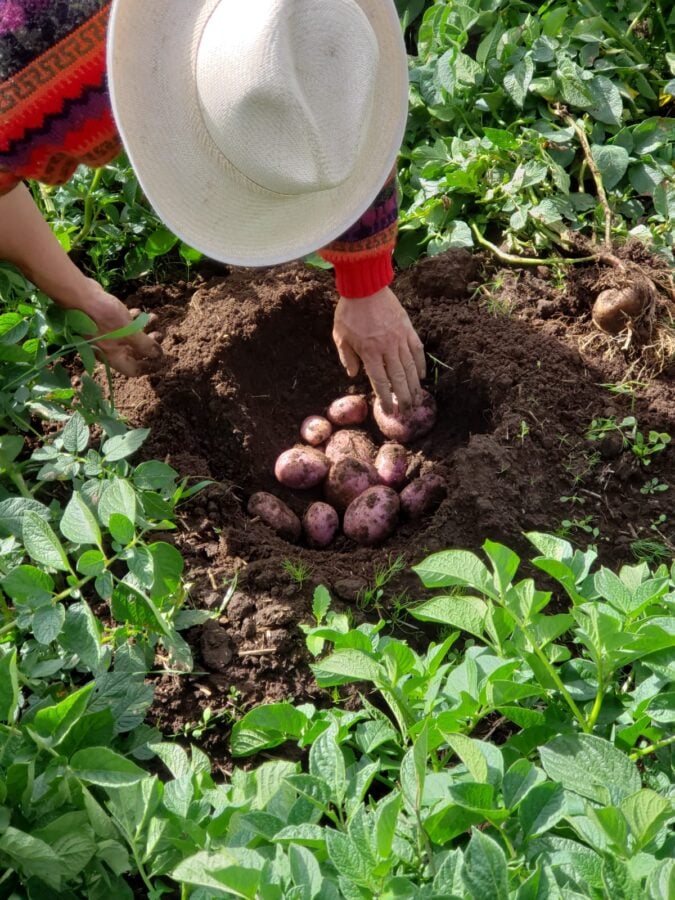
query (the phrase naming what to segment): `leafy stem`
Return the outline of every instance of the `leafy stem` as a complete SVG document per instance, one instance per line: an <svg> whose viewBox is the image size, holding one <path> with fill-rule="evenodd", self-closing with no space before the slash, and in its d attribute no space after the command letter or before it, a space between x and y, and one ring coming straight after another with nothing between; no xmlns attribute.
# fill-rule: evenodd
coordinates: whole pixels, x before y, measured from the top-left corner
<svg viewBox="0 0 675 900"><path fill-rule="evenodd" d="M641 748L639 748L631 753L629 758L633 761L640 759L674 743L675 741L675 735L669 737L653 743Z"/></svg>
<svg viewBox="0 0 675 900"><path fill-rule="evenodd" d="M98 187L103 173L103 168L98 168L95 171L87 192L84 203L84 209L83 224L81 229L71 243L71 249L75 249L80 244L87 238L93 225L95 208L94 203L94 194Z"/></svg>
<svg viewBox="0 0 675 900"><path fill-rule="evenodd" d="M511 254L502 250L487 239L482 234L475 223L471 223L471 228L479 244L489 250L502 262L506 264L520 266L562 266L580 264L597 261L597 256L593 255L584 257L548 257L544 258L532 257L524 257Z"/></svg>

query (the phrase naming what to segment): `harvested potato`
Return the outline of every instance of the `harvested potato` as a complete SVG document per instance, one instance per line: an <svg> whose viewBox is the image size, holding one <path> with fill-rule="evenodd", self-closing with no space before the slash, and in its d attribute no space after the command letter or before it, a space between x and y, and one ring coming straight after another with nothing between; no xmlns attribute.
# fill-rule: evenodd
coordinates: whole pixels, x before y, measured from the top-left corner
<svg viewBox="0 0 675 900"><path fill-rule="evenodd" d="M339 510L344 510L357 497L367 489L379 483L379 475L373 465L365 460L347 457L339 460L333 464L326 480L325 491L328 501Z"/></svg>
<svg viewBox="0 0 675 900"><path fill-rule="evenodd" d="M329 545L334 539L339 527L339 518L336 509L325 502L316 502L311 504L305 513L302 523L308 542L312 547L323 548Z"/></svg>
<svg viewBox="0 0 675 900"><path fill-rule="evenodd" d="M306 443L312 446L316 447L326 442L330 437L332 433L332 425L326 418L317 415L313 415L308 417L302 422L300 430L301 436Z"/></svg>
<svg viewBox="0 0 675 900"><path fill-rule="evenodd" d="M382 433L391 440L406 444L429 433L435 425L437 411L435 399L427 392L423 391L421 401L407 413L401 413L397 411L396 402L394 412L390 414L384 412L378 398L374 404L374 414L375 420Z"/></svg>
<svg viewBox="0 0 675 900"><path fill-rule="evenodd" d="M336 462L342 458L348 457L360 459L371 463L376 453L376 447L366 433L356 429L346 429L335 432L329 439L325 449L325 455L332 462Z"/></svg>
<svg viewBox="0 0 675 900"><path fill-rule="evenodd" d="M374 546L383 542L394 532L397 523L400 505L399 497L392 488L382 485L378 485L368 489L359 496L350 504L345 513L343 527L345 535L359 544L365 546Z"/></svg>
<svg viewBox="0 0 675 900"><path fill-rule="evenodd" d="M298 541L301 531L301 524L299 519L285 503L275 496L266 492L257 492L250 497L247 508L250 515L258 518L272 529L281 537L289 541Z"/></svg>
<svg viewBox="0 0 675 900"><path fill-rule="evenodd" d="M325 479L330 467L330 463L325 454L315 448L305 447L295 447L282 453L278 458L275 465L275 475L278 481L289 488L298 489L308 489L316 486Z"/></svg>
<svg viewBox="0 0 675 900"><path fill-rule="evenodd" d="M401 444L393 443L385 443L378 451L374 464L383 484L395 488L399 488L405 483L408 464L408 452Z"/></svg>
<svg viewBox="0 0 675 900"><path fill-rule="evenodd" d="M624 329L645 310L652 296L652 289L649 282L645 280L644 282L637 281L621 289L611 289L603 290L597 297L593 306L592 317L594 323L598 328L606 333L614 335L619 333Z"/></svg>
<svg viewBox="0 0 675 900"><path fill-rule="evenodd" d="M347 395L337 399L330 404L327 411L327 417L334 424L340 426L358 425L363 423L366 419L368 414L368 405L365 397L358 395Z"/></svg>
<svg viewBox="0 0 675 900"><path fill-rule="evenodd" d="M439 476L435 474L428 474L417 478L401 491L400 496L401 511L408 518L414 520L422 517L434 511L445 495L447 489L445 481Z"/></svg>

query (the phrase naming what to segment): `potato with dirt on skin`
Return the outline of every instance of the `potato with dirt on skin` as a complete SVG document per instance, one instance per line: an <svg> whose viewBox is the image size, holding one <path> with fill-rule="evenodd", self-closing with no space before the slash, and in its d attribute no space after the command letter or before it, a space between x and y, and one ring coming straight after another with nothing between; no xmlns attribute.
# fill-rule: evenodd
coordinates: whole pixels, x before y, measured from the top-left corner
<svg viewBox="0 0 675 900"><path fill-rule="evenodd" d="M317 548L325 548L334 540L339 528L339 517L335 508L326 503L319 501L310 505L303 516L302 524L309 546Z"/></svg>
<svg viewBox="0 0 675 900"><path fill-rule="evenodd" d="M406 413L399 413L396 401L394 401L394 413L385 413L378 398L374 404L374 414L375 420L382 434L389 439L403 444L407 444L414 440L426 436L433 428L436 421L437 409L435 399L427 391L422 391L421 400Z"/></svg>
<svg viewBox="0 0 675 900"><path fill-rule="evenodd" d="M364 431L356 429L344 429L336 432L331 436L325 448L325 454L329 461L334 462L347 457L360 459L371 463L375 456L376 450L375 446L370 438Z"/></svg>
<svg viewBox="0 0 675 900"><path fill-rule="evenodd" d="M330 462L326 457L324 453L314 448L298 446L283 452L278 458L275 465L275 476L280 483L287 487L302 490L309 489L318 485L325 479L330 467Z"/></svg>
<svg viewBox="0 0 675 900"><path fill-rule="evenodd" d="M247 508L249 515L260 520L275 531L279 536L289 541L295 542L299 539L301 532L301 524L299 519L285 503L275 496L267 492L257 492L250 497Z"/></svg>
<svg viewBox="0 0 675 900"><path fill-rule="evenodd" d="M431 473L417 478L401 491L400 496L401 511L408 519L415 520L434 511L447 492L447 487L443 478L436 474Z"/></svg>
<svg viewBox="0 0 675 900"><path fill-rule="evenodd" d="M325 489L326 499L339 510L345 510L353 500L370 487L379 484L380 480L377 471L372 464L364 460L347 457L339 460L333 464L326 480Z"/></svg>
<svg viewBox="0 0 675 900"><path fill-rule="evenodd" d="M394 531L397 524L400 505L399 497L393 489L384 485L379 485L368 489L355 499L346 510L343 525L343 529L346 536L363 546L376 546L388 538Z"/></svg>
<svg viewBox="0 0 675 900"><path fill-rule="evenodd" d="M608 334L614 335L618 334L625 329L644 312L653 296L654 289L649 281L635 281L622 289L605 289L597 297L593 306L592 315L593 322L599 329Z"/></svg>
<svg viewBox="0 0 675 900"><path fill-rule="evenodd" d="M376 456L374 465L383 484L398 489L404 485L409 462L407 449L400 444L389 442L381 446Z"/></svg>
<svg viewBox="0 0 675 900"><path fill-rule="evenodd" d="M366 419L368 415L368 405L365 397L358 395L346 395L333 401L328 408L327 413L328 419L334 424L341 427L362 424Z"/></svg>
<svg viewBox="0 0 675 900"><path fill-rule="evenodd" d="M314 447L318 447L328 441L332 433L332 425L324 416L312 415L306 418L302 423L300 429L300 433L303 440L308 444Z"/></svg>

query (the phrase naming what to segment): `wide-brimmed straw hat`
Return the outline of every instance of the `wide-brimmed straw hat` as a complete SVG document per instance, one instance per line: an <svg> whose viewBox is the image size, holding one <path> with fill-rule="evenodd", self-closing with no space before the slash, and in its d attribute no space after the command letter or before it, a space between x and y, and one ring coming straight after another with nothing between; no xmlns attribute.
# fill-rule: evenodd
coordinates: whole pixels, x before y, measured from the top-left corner
<svg viewBox="0 0 675 900"><path fill-rule="evenodd" d="M108 70L113 109L120 133L142 187L158 215L182 239L214 259L247 266L267 265L288 261L321 248L347 230L372 203L393 167L405 129L408 89L406 54L394 0L114 0L109 27Z"/></svg>

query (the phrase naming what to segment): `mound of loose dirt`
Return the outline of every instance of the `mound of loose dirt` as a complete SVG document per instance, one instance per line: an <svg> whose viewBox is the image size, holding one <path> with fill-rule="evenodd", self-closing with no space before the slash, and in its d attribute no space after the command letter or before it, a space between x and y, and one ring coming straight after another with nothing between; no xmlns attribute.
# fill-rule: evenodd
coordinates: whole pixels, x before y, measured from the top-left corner
<svg viewBox="0 0 675 900"><path fill-rule="evenodd" d="M561 301L555 287L538 272L523 277L507 302L474 292L480 262L461 251L425 261L399 278L394 288L409 312L430 356L428 387L436 396L439 411L437 428L412 448L420 473L432 468L447 477L449 495L434 515L420 523L403 525L382 549L357 548L344 537L324 552L289 544L245 514L249 493L269 489L301 514L306 501L276 483L272 470L277 453L295 442L300 421L352 387L340 367L330 337L334 298L331 275L295 265L269 271L237 270L194 287L145 288L129 301L158 313L170 361L164 373L134 380L116 379L116 403L134 424L153 429L145 452L170 463L186 476L211 477L218 483L190 503L177 542L188 561L195 605L219 605L226 581L237 575L239 591L218 625L191 635L199 666L212 674L159 683L157 719L168 730L199 718L199 707L223 708L231 685L240 692L239 706L278 698L316 699L297 622L308 620L313 586L325 583L339 600L353 607L377 569L399 554L412 564L431 552L450 547L479 548L486 537L525 551L524 531L556 531L563 521L587 518L587 527L597 527L599 550L607 562L630 560L630 544L638 537L655 536L649 525L671 509L670 494L641 495L640 488L653 476L675 487L675 464L668 450L644 470L625 452L599 454L584 438L593 417L631 414L631 397L612 395L601 385L622 380L622 362L579 350L577 339L552 305ZM639 392L634 411L642 430L675 431L672 384L662 379ZM312 575L298 586L282 569L285 560L305 563ZM391 584L392 591L415 594L415 580L404 574ZM220 755L222 731L212 731L205 747ZM578 276L567 288L587 290L588 282ZM578 527L570 536L585 543L591 539Z"/></svg>

